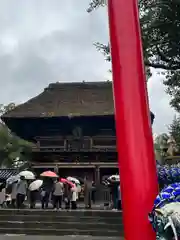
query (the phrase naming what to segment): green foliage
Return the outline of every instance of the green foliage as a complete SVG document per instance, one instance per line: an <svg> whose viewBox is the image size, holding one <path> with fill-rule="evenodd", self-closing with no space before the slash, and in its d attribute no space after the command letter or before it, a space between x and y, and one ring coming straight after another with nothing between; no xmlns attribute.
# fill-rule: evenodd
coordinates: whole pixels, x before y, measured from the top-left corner
<svg viewBox="0 0 180 240"><path fill-rule="evenodd" d="M31 157L32 145L32 144L22 139L21 139L13 134L11 132L4 123L1 122L0 125L0 167L19 167L24 164L28 162L29 158ZM2 114L13 109L15 106L14 102L7 105L0 105L0 114Z"/></svg>
<svg viewBox="0 0 180 240"><path fill-rule="evenodd" d="M0 104L0 115L2 115L9 111L13 110L16 106L15 103L10 103L7 105Z"/></svg>
<svg viewBox="0 0 180 240"><path fill-rule="evenodd" d="M172 122L172 124L170 124L168 128L169 130L169 134L172 136L176 143L177 149L178 147L178 152L180 152L180 117L175 116Z"/></svg>
<svg viewBox="0 0 180 240"><path fill-rule="evenodd" d="M159 135L155 138L154 145L155 152L156 158L157 160L161 160L166 156L167 156L168 145L168 141L169 137L168 134L164 133Z"/></svg>
<svg viewBox="0 0 180 240"><path fill-rule="evenodd" d="M146 67L147 75L150 76L150 67L160 69L162 74L165 74L166 78L164 83L167 88L167 92L171 97L170 105L177 111L180 112L180 13L180 0L139 0L139 10L140 22L142 31L142 35L144 58L144 62ZM106 60L110 61L110 57L109 44L105 44L95 43L95 45L99 51L103 52ZM107 1L96 0L92 0L87 11L90 12L96 9L100 6L105 6Z"/></svg>

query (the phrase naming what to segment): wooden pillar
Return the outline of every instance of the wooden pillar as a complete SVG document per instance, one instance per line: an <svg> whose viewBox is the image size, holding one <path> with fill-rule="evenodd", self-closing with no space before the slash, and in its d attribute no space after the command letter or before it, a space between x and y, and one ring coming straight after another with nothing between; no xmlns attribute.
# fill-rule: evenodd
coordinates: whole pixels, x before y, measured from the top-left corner
<svg viewBox="0 0 180 240"><path fill-rule="evenodd" d="M99 185L100 183L100 167L101 166L97 165L95 167L95 181L96 185Z"/></svg>
<svg viewBox="0 0 180 240"><path fill-rule="evenodd" d="M58 176L59 174L59 169L57 163L56 166L54 167L54 171Z"/></svg>

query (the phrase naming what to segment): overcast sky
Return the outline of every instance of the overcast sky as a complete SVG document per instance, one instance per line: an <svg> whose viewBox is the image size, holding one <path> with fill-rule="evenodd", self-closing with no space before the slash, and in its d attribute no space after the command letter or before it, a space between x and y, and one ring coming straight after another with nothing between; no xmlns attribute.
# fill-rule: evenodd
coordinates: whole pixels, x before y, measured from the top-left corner
<svg viewBox="0 0 180 240"><path fill-rule="evenodd" d="M104 43L108 42L108 30L106 9L100 9L90 14L85 11L88 6L88 0L68 0L64 1L58 0L0 0L0 77L1 81L0 96L0 103L5 103L14 102L19 103L25 101L41 92L50 82L65 81L100 81L107 80L109 76L108 70L111 66L103 60L103 56L93 47L93 42L98 41ZM174 113L170 108L168 102L170 101L164 91L161 77L154 73L148 84L151 110L156 114L156 119L154 125L154 132L159 133L163 132L167 130L167 126L172 120Z"/></svg>

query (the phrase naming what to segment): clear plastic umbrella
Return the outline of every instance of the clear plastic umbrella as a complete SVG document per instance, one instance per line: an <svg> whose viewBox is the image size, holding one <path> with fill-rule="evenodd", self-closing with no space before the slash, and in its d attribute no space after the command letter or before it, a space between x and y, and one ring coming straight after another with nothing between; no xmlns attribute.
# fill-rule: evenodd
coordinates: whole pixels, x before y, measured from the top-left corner
<svg viewBox="0 0 180 240"><path fill-rule="evenodd" d="M42 180L36 180L32 182L29 186L29 190L32 191L38 190L41 186L42 186L43 182Z"/></svg>
<svg viewBox="0 0 180 240"><path fill-rule="evenodd" d="M35 176L33 172L29 171L25 170L27 171L23 171L19 173L19 176L23 176L26 180L34 180L35 178Z"/></svg>
<svg viewBox="0 0 180 240"><path fill-rule="evenodd" d="M80 186L80 182L77 178L71 177L67 177L67 180L70 181L74 182L75 184L79 184Z"/></svg>
<svg viewBox="0 0 180 240"><path fill-rule="evenodd" d="M120 181L120 176L118 175L111 175L108 179L108 180L113 181Z"/></svg>
<svg viewBox="0 0 180 240"><path fill-rule="evenodd" d="M20 180L20 178L19 174L14 176L9 177L6 181L7 184L9 185L15 182Z"/></svg>

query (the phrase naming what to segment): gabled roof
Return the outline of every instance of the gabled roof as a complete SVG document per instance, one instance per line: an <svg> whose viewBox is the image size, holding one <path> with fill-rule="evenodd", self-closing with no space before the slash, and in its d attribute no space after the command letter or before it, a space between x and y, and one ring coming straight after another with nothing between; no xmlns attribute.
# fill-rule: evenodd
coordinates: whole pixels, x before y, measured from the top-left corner
<svg viewBox="0 0 180 240"><path fill-rule="evenodd" d="M112 83L107 81L108 82L87 82L65 83L53 83L48 86L42 93L26 102L26 103L20 105L15 108L2 116L2 119L11 118L19 118L50 117L77 116L94 116L113 115L114 113L113 97L112 90Z"/></svg>

